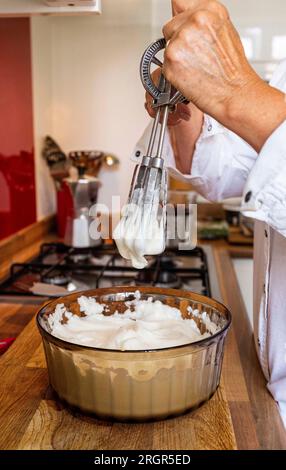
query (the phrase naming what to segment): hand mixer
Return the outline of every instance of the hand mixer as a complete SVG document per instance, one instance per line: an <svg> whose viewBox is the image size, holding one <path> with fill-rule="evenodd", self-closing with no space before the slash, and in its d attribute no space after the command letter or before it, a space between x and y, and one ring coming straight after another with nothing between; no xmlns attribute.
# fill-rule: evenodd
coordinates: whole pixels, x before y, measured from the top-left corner
<svg viewBox="0 0 286 470"><path fill-rule="evenodd" d="M162 153L169 113L173 111L178 103L188 103L180 92L174 89L161 72L158 86L152 81L151 68L152 64L163 68L163 63L157 56L166 46L166 40L162 38L150 45L143 54L140 65L140 74L142 83L145 89L153 97L153 106L156 111L146 155L142 159L141 164L136 166L133 176L127 204L124 210L123 218L113 234L120 252L123 257L131 260L134 267L143 268L148 264L145 255L155 255L163 252L165 247L167 188L167 180Z"/></svg>
<svg viewBox="0 0 286 470"><path fill-rule="evenodd" d="M146 154L142 159L141 164L136 166L133 176L128 202L132 204L138 204L139 200L143 205L151 203L156 192L155 190L160 188L162 183L167 184L163 177L163 172L164 162L162 155L164 141L169 113L174 111L177 103L188 103L184 96L178 91L174 89L166 79L162 72L158 86L153 82L151 74L151 65L154 64L162 68L164 64L157 56L161 50L165 49L166 45L165 39L161 38L150 45L145 51L142 57L140 65L140 74L142 83L145 89L153 97L153 106L156 111L155 117ZM155 152L153 155L155 141L159 134L158 144Z"/></svg>

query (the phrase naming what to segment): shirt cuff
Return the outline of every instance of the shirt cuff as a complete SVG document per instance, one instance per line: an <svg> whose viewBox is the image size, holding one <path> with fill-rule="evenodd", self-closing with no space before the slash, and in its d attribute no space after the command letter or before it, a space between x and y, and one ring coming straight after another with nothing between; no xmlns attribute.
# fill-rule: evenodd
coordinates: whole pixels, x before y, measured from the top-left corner
<svg viewBox="0 0 286 470"><path fill-rule="evenodd" d="M262 149L250 174L244 190L243 197L242 211L247 217L251 217L265 222L284 236L286 236L286 121L278 127L268 139Z"/></svg>

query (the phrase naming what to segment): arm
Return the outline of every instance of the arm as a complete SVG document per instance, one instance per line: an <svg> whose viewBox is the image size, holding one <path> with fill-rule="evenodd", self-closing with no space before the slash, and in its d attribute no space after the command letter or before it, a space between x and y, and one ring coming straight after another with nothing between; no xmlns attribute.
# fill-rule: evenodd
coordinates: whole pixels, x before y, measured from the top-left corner
<svg viewBox="0 0 286 470"><path fill-rule="evenodd" d="M181 13L164 28L166 39L170 41L165 54L164 73L168 80L203 111L211 116L232 132L237 134L259 153L251 170L244 189L244 202L243 209L247 215L267 223L284 236L286 236L286 108L285 92L286 88L286 67L283 63L273 84L276 88L263 82L252 69L246 60L242 46L225 8L217 2L189 0L189 4L196 4L196 9ZM203 9L198 8L198 3L204 3ZM195 158L193 156L192 173L194 169Z"/></svg>
<svg viewBox="0 0 286 470"><path fill-rule="evenodd" d="M189 179L199 192L209 199L216 200L237 195L241 195L249 172L253 165L257 154L251 147L211 118L198 109L194 104L190 103L188 106L181 104L177 106L176 112L171 114L168 123L170 141L165 147L165 159L174 176L180 179ZM177 15L195 6L212 3L205 0L172 0L173 15ZM152 97L146 93L146 102L145 106L150 116L154 117L154 111L152 107ZM153 81L157 82L161 73L159 69L153 73ZM142 138L140 142L142 148Z"/></svg>
<svg viewBox="0 0 286 470"><path fill-rule="evenodd" d="M223 51L223 59L218 55L224 44L215 36L205 51L194 49L200 57L192 56L182 73L174 72L180 65L179 61L170 62L168 66L178 81L174 85L180 89L180 78L182 85L181 91L187 89L188 79L192 85L188 89L194 93L193 100L217 119L213 119L205 113L203 130L201 134L201 120L199 112L197 121L192 114L192 109L188 110L189 117L176 116L170 124L176 126L170 130L171 147L169 140L165 149L167 164L175 176L189 179L199 192L209 199L217 200L242 194L249 175L256 161L257 154L253 147L259 151L269 136L286 117L286 107L284 93L264 83L250 67L244 55L238 36L235 32L234 37L238 44L230 44L234 48L238 47L238 57L232 57L237 68L237 74L242 73L243 78L231 81L227 74L219 75L226 64L224 60L229 51ZM217 2L205 0L173 0L173 6L196 5L203 3L205 8L219 6L220 30L225 21L230 29L230 42L227 38L227 46L231 42L234 28L228 20L228 15L223 7ZM210 17L205 18L206 10L198 15L196 9L197 28L202 28L202 44L206 25L208 30ZM205 70L211 70L212 63L208 55L213 48L217 61L222 60L218 70L213 70L211 75L205 76ZM284 70L275 73L273 85L285 91L283 80ZM185 74L194 62L197 74L202 66L202 76L193 81L191 76ZM180 53L185 50L187 58L188 47L179 41L177 47ZM250 143L248 144L225 126L235 131ZM203 59L210 60L210 65L199 63ZM220 120L221 108L224 102L225 110ZM249 78L249 88L243 85ZM192 25L187 22L186 27L193 29ZM176 161L178 171L174 170L175 165L174 156ZM186 31L178 37L186 37ZM226 98L228 89L231 98ZM173 23L180 15L171 22L171 32ZM239 93L234 93L236 85ZM247 96L246 89L252 92ZM165 27L165 31L169 29L170 24ZM214 49L219 46L219 53ZM240 68L239 60L243 61ZM208 102L204 103L207 95ZM215 86L211 86L214 81Z"/></svg>
<svg viewBox="0 0 286 470"><path fill-rule="evenodd" d="M197 191L209 200L217 201L230 197L241 195L250 171L255 161L257 154L248 144L208 115L204 115L197 107L191 103L187 105L178 105L176 112L171 114L168 123L168 131L164 148L164 157L169 170L173 177L191 182ZM145 143L151 131L149 126L138 143L136 149L142 155L146 152ZM154 118L154 111L152 107L152 97L146 93L146 102L145 106L149 114ZM153 73L153 81L157 81L160 71L158 70Z"/></svg>
<svg viewBox="0 0 286 470"><path fill-rule="evenodd" d="M168 43L166 50L163 71L166 78L203 112L210 115L224 126L238 135L259 152L267 139L273 132L286 118L286 103L284 93L266 84L255 72L247 61L239 36L231 22L226 8L218 2L211 0L189 0L187 10L174 17L164 28L164 34Z"/></svg>
<svg viewBox="0 0 286 470"><path fill-rule="evenodd" d="M191 104L189 105L190 113L190 118L187 120L183 120L175 126L169 126L169 134L177 169L183 174L190 174L197 141L201 135L204 121L203 113L197 108Z"/></svg>

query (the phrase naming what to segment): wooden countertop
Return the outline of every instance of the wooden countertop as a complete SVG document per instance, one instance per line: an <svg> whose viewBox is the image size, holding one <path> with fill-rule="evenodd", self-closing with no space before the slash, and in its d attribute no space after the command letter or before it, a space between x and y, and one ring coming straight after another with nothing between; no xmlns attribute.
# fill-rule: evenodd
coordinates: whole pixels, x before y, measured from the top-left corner
<svg viewBox="0 0 286 470"><path fill-rule="evenodd" d="M233 246L230 252L225 242L213 242L213 251L219 283L224 303L229 307L233 315L233 325L228 336L225 352L221 384L218 390L211 400L202 407L194 412L181 417L155 423L139 424L121 424L101 421L70 410L58 401L48 383L48 377L40 337L35 324L34 316L37 306L30 304L0 304L0 325L1 337L19 335L16 341L0 359L0 418L1 422L0 449L181 449L286 449L286 435L275 403L267 391L255 352L251 330L231 260L231 254L246 256L251 252L246 248L237 249Z"/></svg>

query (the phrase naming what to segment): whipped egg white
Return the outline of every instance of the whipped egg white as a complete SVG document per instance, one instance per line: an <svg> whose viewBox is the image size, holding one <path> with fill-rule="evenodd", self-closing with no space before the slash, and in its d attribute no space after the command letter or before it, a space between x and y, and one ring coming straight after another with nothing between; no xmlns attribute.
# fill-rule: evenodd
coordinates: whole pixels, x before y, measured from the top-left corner
<svg viewBox="0 0 286 470"><path fill-rule="evenodd" d="M166 216L164 207L161 217L157 217L160 210L159 191L154 192L152 204L143 204L142 201L137 204L129 204L125 207L123 216L113 232L113 238L122 257L130 261L135 269L142 269L146 267L148 263L145 257L147 255L157 255L162 253L165 248L165 232Z"/></svg>
<svg viewBox="0 0 286 470"><path fill-rule="evenodd" d="M140 299L140 294L137 290L134 300L126 302L126 310L123 314L117 312L108 316L109 306L97 302L93 297L80 296L77 301L82 316L77 315L67 309L64 304L58 304L54 312L47 318L52 335L75 344L106 349L123 350L145 350L167 348L191 343L210 336L217 331L217 327L205 312L202 314L195 310L188 308L190 314L204 322L206 326L206 332L202 334L193 318L182 319L180 310L165 304L158 300L154 301L152 297L145 300Z"/></svg>

